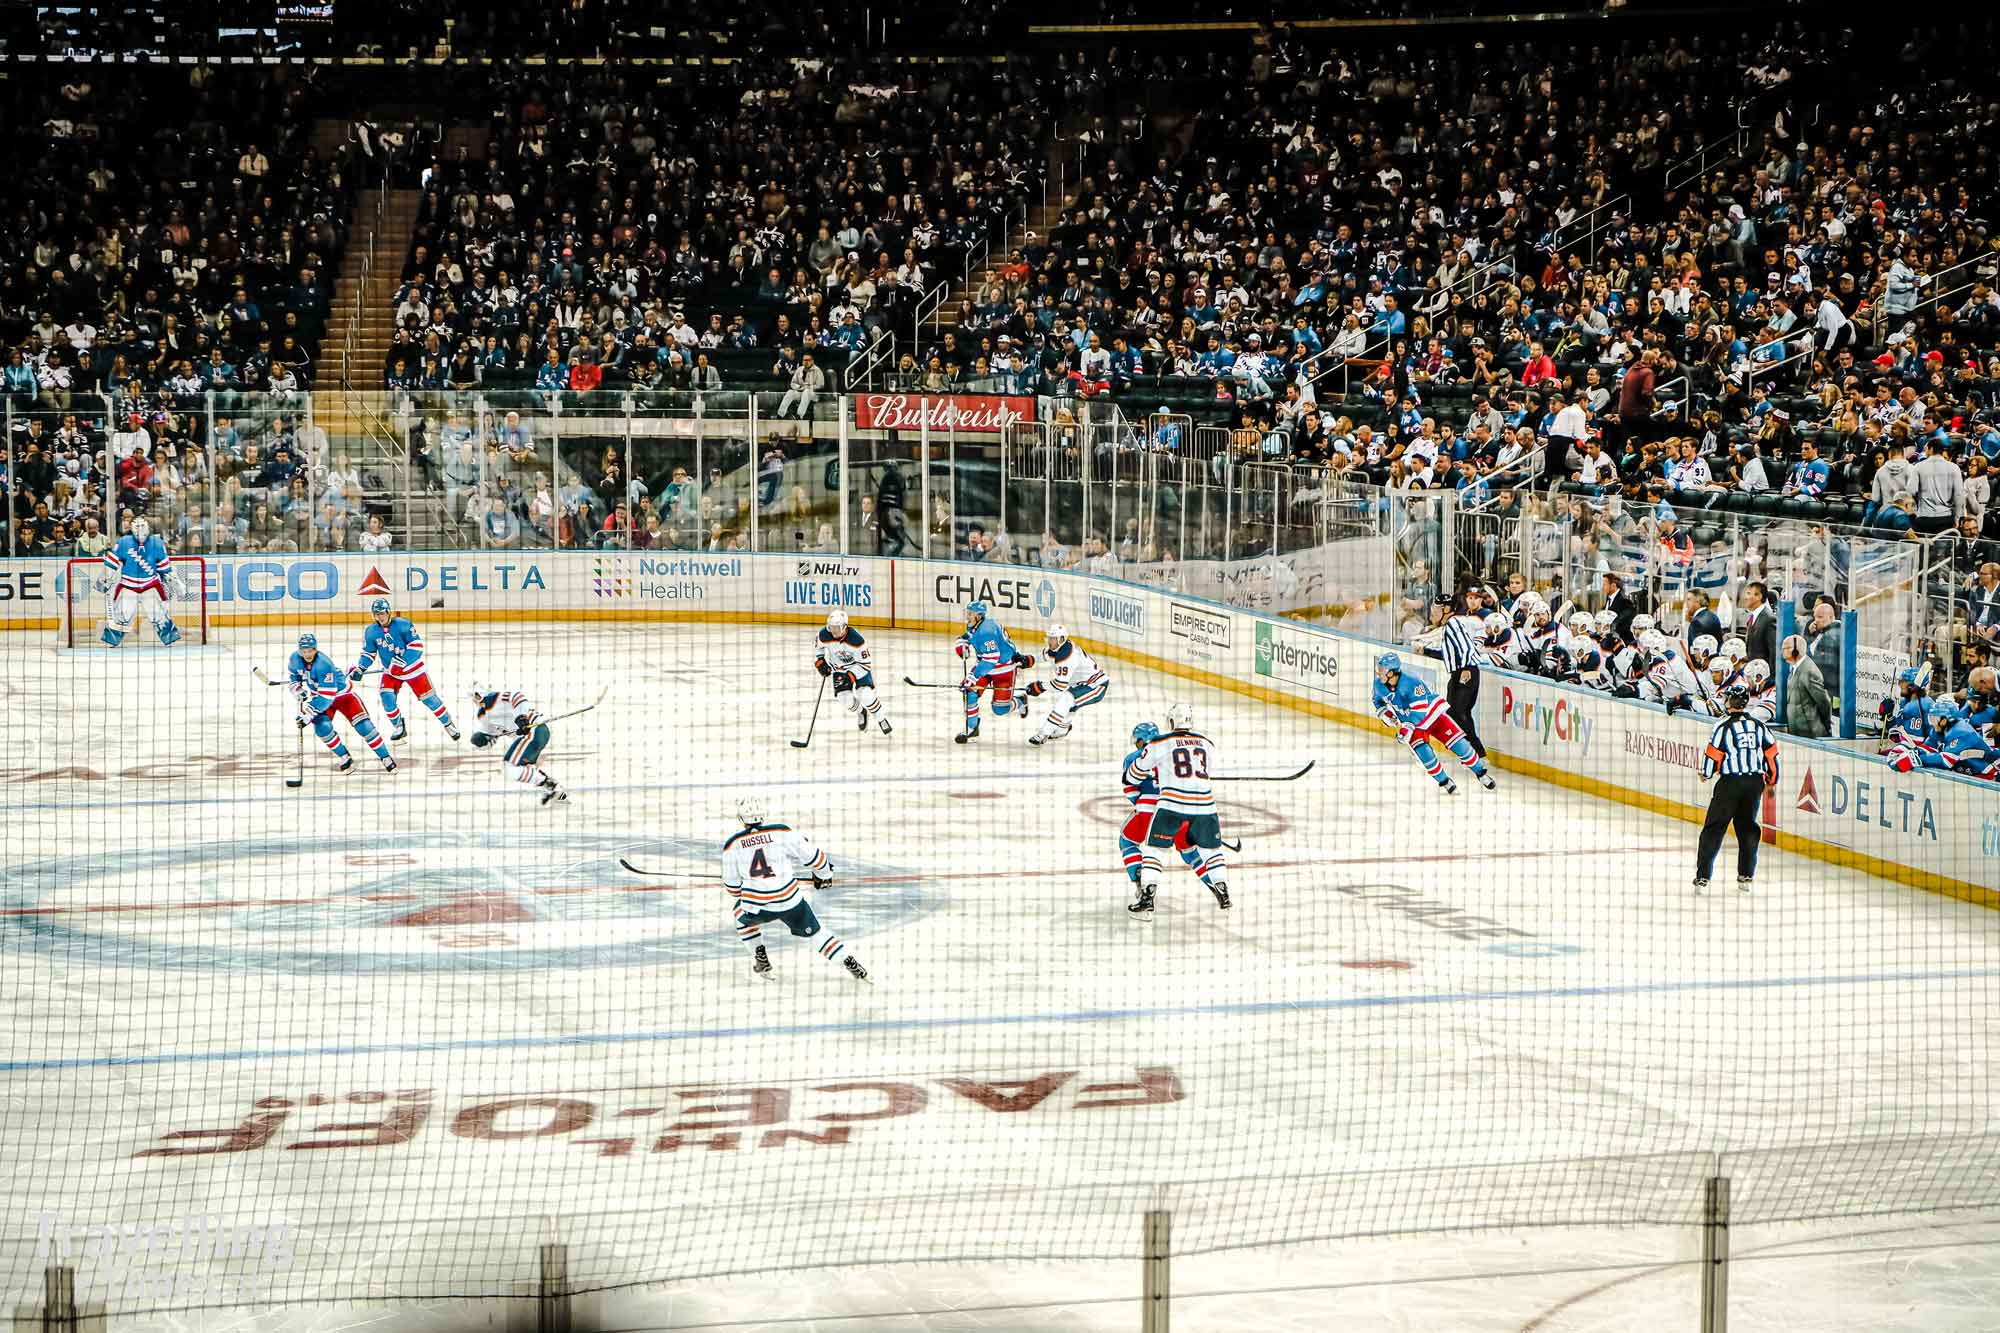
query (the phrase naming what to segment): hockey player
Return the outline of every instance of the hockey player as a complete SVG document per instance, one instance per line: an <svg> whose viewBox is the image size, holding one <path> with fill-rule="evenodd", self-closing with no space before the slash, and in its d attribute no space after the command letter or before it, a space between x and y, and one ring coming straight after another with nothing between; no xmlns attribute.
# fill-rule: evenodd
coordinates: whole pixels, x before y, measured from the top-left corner
<svg viewBox="0 0 2000 1333"><path fill-rule="evenodd" d="M1917 768L1935 769L1979 777L1992 777L1996 773L1995 754L1981 732L1966 721L1956 707L1948 702L1932 701L1934 706L1926 711L1927 734L1919 740L1914 738L1900 742L1888 752L1887 761L1897 772L1907 773Z"/></svg>
<svg viewBox="0 0 2000 1333"><path fill-rule="evenodd" d="M287 663L287 677L300 704L299 727L311 726L322 743L339 759L338 771L347 772L353 767L353 760L334 728L334 715L345 717L389 773L396 771L397 764L380 734L339 668L319 651L315 634L305 633L297 639L297 649Z"/></svg>
<svg viewBox="0 0 2000 1333"><path fill-rule="evenodd" d="M1048 711L1029 738L1030 746L1040 746L1051 740L1066 738L1072 729L1070 717L1074 711L1101 701L1108 691L1109 677L1090 655L1070 640L1064 625L1056 624L1047 629L1045 659L1053 668L1049 682L1032 681L1023 692L1028 697L1037 697L1046 692L1053 695Z"/></svg>
<svg viewBox="0 0 2000 1333"><path fill-rule="evenodd" d="M380 698L391 729L390 741L402 741L408 733L397 703L400 690L407 684L415 697L434 714L454 742L461 737L444 702L434 688L427 674L424 642L408 618L395 614L389 599L378 597L369 605L373 623L365 630L360 658L347 674L350 682L357 682L381 661Z"/></svg>
<svg viewBox="0 0 2000 1333"><path fill-rule="evenodd" d="M476 711L470 741L475 748L486 748L505 738L504 760L514 771L514 780L539 790L541 805L567 801L567 794L555 778L540 768L537 762L550 740L550 728L522 692L494 690L475 684L470 688Z"/></svg>
<svg viewBox="0 0 2000 1333"><path fill-rule="evenodd" d="M1448 795L1457 795L1459 788L1445 771L1430 742L1436 740L1471 770L1481 786L1490 791L1496 786L1485 761L1478 756L1448 713L1444 700L1433 695L1417 676L1403 671L1399 656L1387 652L1377 659L1371 699L1378 718L1398 732L1398 739L1415 753L1434 782Z"/></svg>
<svg viewBox="0 0 2000 1333"><path fill-rule="evenodd" d="M1761 659L1752 659L1742 664L1740 677L1748 696L1746 715L1756 720L1768 723L1776 722L1777 692L1769 665Z"/></svg>
<svg viewBox="0 0 2000 1333"><path fill-rule="evenodd" d="M872 657L862 635L850 626L845 611L836 608L829 613L825 627L818 631L815 668L822 677L831 679L837 700L845 697L846 708L858 716L858 728L865 733L871 721L877 722L883 735L891 734L893 729L883 712L872 673Z"/></svg>
<svg viewBox="0 0 2000 1333"><path fill-rule="evenodd" d="M743 826L724 843L721 859L721 879L733 902L732 913L738 938L751 950L754 974L767 976L773 971L760 926L767 922L782 922L795 937L811 940L823 930L807 895L805 880L809 877L814 889L823 891L831 882L831 864L825 852L817 848L810 838L784 824L768 821L760 799L744 798L736 807ZM828 932L816 944L821 957L840 964L856 980L869 981L868 972L837 935Z"/></svg>
<svg viewBox="0 0 2000 1333"><path fill-rule="evenodd" d="M991 617L986 602L974 601L966 607L966 632L954 646L964 665L965 676L962 686L965 708L965 729L953 739L962 745L976 738L980 727L980 692L990 689L992 693L991 711L997 718L1015 712L1014 688L1017 669L1034 667L1034 657L1017 652L1000 623Z"/></svg>
<svg viewBox="0 0 2000 1333"><path fill-rule="evenodd" d="M1568 624L1568 633L1559 645L1569 653L1570 671L1576 682L1588 688L1609 691L1609 675L1604 653L1596 637L1596 620L1590 613L1578 611L1572 615Z"/></svg>
<svg viewBox="0 0 2000 1333"><path fill-rule="evenodd" d="M168 595L187 596L160 537L152 534L146 518L133 519L129 532L104 551L102 561L105 571L94 582L99 595L109 595L109 609L101 635L102 642L111 647L120 647L139 607L144 606L161 646L171 646L183 637L172 619L167 604Z"/></svg>
<svg viewBox="0 0 2000 1333"><path fill-rule="evenodd" d="M1705 710L1712 716L1726 716L1726 702L1723 696L1732 686L1743 685L1747 695L1748 691L1734 660L1724 651L1717 651L1709 660L1702 677L1702 686L1705 697Z"/></svg>
<svg viewBox="0 0 2000 1333"><path fill-rule="evenodd" d="M1628 643L1618 630L1616 614L1609 610L1597 612L1594 618L1594 634L1603 656L1608 689L1615 693L1622 687L1629 687L1637 672L1639 656L1636 646L1636 628L1634 640Z"/></svg>
<svg viewBox="0 0 2000 1333"><path fill-rule="evenodd" d="M1892 744L1920 750L1931 746L1934 731L1933 716L1939 709L1951 707L1949 703L1932 698L1927 691L1931 670L1927 664L1901 670L1898 675L1899 700L1892 702L1885 699L1882 705L1886 737Z"/></svg>
<svg viewBox="0 0 2000 1333"><path fill-rule="evenodd" d="M1157 786L1157 798L1141 858L1138 897L1127 909L1136 917L1151 920L1162 871L1161 850L1191 844L1203 859L1196 868L1222 911L1231 906L1212 782L1215 750L1210 740L1192 729L1193 709L1189 703L1174 703L1167 709L1168 731L1145 743L1127 766L1127 780L1152 780Z"/></svg>
<svg viewBox="0 0 2000 1333"><path fill-rule="evenodd" d="M1159 728L1150 722L1142 722L1133 728L1132 739L1135 749L1126 755L1123 766L1123 792L1134 811L1119 832L1119 843L1122 861L1129 880L1136 887L1140 882L1143 857L1140 846L1149 837L1151 822L1159 800L1158 776L1150 772L1135 772L1134 765L1144 754L1146 746L1161 736ZM1200 878L1205 887L1211 887L1215 870L1221 865L1219 851L1213 859L1190 844L1184 829L1174 844L1184 864Z"/></svg>
<svg viewBox="0 0 2000 1333"><path fill-rule="evenodd" d="M1517 631L1507 615L1497 612L1490 612L1483 618L1480 645L1494 666L1512 670L1524 670L1525 635Z"/></svg>
<svg viewBox="0 0 2000 1333"><path fill-rule="evenodd" d="M1669 712L1692 708L1701 689L1694 670L1679 650L1678 642L1657 629L1651 629L1643 636L1641 645L1646 656L1642 674L1637 681L1639 698L1665 705Z"/></svg>

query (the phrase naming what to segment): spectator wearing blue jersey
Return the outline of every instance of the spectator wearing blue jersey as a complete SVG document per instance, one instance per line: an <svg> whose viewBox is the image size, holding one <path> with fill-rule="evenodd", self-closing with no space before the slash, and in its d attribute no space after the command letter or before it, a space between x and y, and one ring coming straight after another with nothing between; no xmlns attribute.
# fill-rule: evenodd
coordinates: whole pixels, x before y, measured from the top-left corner
<svg viewBox="0 0 2000 1333"><path fill-rule="evenodd" d="M1828 464L1819 458L1816 443L1809 439L1800 442L1800 461L1794 465L1783 489L1785 494L1798 495L1810 498L1819 498L1824 495L1830 476Z"/></svg>

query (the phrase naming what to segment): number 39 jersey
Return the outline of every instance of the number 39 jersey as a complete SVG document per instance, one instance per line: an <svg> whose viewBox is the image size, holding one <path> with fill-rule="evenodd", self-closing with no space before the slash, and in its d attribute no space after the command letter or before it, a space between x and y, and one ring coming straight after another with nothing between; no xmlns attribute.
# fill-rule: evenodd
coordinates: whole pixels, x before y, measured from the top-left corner
<svg viewBox="0 0 2000 1333"><path fill-rule="evenodd" d="M1150 742L1134 759L1128 769L1128 778L1152 776L1158 785L1158 810L1189 815L1212 815L1216 813L1211 774L1214 766L1214 746L1208 738L1192 731L1171 731Z"/></svg>
<svg viewBox="0 0 2000 1333"><path fill-rule="evenodd" d="M807 879L830 872L830 860L807 836L781 824L766 824L740 830L725 843L722 854L722 883L735 899L754 911L783 912L804 903Z"/></svg>

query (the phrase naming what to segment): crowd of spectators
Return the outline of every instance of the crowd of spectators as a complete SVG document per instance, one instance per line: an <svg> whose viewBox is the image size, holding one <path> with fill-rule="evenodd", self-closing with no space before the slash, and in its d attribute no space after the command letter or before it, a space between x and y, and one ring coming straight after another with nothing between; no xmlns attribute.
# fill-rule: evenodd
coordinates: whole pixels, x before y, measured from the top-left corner
<svg viewBox="0 0 2000 1333"><path fill-rule="evenodd" d="M134 517L143 513L180 550L217 550L342 540L361 514L325 514L325 499L347 500L330 469L325 437L308 426L305 408L349 211L343 160L320 158L309 140L311 85L294 69L229 70L195 66L82 71L68 82L20 77L6 83L11 132L0 146L0 167L12 184L0 239L0 380L12 467L4 482L12 554L91 554Z"/></svg>
<svg viewBox="0 0 2000 1333"><path fill-rule="evenodd" d="M493 77L494 134L484 163L440 165L427 190L411 254L394 297L396 329L383 372L389 388L437 391L483 388L658 393L666 404L745 385L793 391L791 410L826 390L826 376L890 329L908 330L917 302L936 284L956 282L968 251L1039 192L1048 124L1032 82L980 66L801 61L736 64L725 81L649 86L623 69L551 86L501 73Z"/></svg>

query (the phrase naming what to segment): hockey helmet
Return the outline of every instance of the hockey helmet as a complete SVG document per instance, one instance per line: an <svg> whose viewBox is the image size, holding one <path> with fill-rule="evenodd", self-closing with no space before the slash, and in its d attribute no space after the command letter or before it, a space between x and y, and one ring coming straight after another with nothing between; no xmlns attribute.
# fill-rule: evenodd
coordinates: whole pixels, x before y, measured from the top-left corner
<svg viewBox="0 0 2000 1333"><path fill-rule="evenodd" d="M1137 746L1143 746L1159 738L1161 733L1158 727L1150 721L1143 721L1134 727L1131 734L1133 742Z"/></svg>
<svg viewBox="0 0 2000 1333"><path fill-rule="evenodd" d="M1187 702L1177 702L1170 705L1166 714L1169 730L1184 730L1191 727L1194 717L1194 710L1192 704Z"/></svg>
<svg viewBox="0 0 2000 1333"><path fill-rule="evenodd" d="M318 648L316 635L309 633L303 633L297 638L296 647L301 652L316 652Z"/></svg>
<svg viewBox="0 0 2000 1333"><path fill-rule="evenodd" d="M129 528L130 534L136 539L142 542L146 540L150 534L151 528L148 520L143 517L137 517L132 520Z"/></svg>
<svg viewBox="0 0 2000 1333"><path fill-rule="evenodd" d="M1770 666L1759 658L1743 664L1742 673L1746 682L1752 689L1761 689L1770 679Z"/></svg>
<svg viewBox="0 0 2000 1333"><path fill-rule="evenodd" d="M756 827L765 822L765 809L762 797L743 797L737 802L736 809L738 817L746 827Z"/></svg>
<svg viewBox="0 0 2000 1333"><path fill-rule="evenodd" d="M837 636L844 634L848 626L848 617L844 610L836 608L830 611L827 617L826 628Z"/></svg>
<svg viewBox="0 0 2000 1333"><path fill-rule="evenodd" d="M1611 633L1616 629L1617 617L1615 613L1609 610L1604 610L1596 613L1594 618L1595 630L1600 635Z"/></svg>
<svg viewBox="0 0 2000 1333"><path fill-rule="evenodd" d="M1690 654L1696 661L1697 665L1706 665L1708 659L1712 657L1717 650L1717 642L1713 636L1704 634L1695 637L1690 644L1689 649Z"/></svg>
<svg viewBox="0 0 2000 1333"><path fill-rule="evenodd" d="M965 607L965 619L968 627L975 627L985 619L989 612L989 606L983 601L972 601Z"/></svg>
<svg viewBox="0 0 2000 1333"><path fill-rule="evenodd" d="M1740 712L1748 707L1749 693L1742 685L1732 685L1723 691L1722 700L1726 709L1731 712Z"/></svg>
<svg viewBox="0 0 2000 1333"><path fill-rule="evenodd" d="M1656 618L1645 612L1634 616L1632 622L1632 633L1636 641L1642 639L1646 633L1656 630L1657 624Z"/></svg>
<svg viewBox="0 0 2000 1333"><path fill-rule="evenodd" d="M1049 625L1046 632L1046 640L1049 650L1053 651L1059 645L1067 641L1068 637L1066 627L1060 623Z"/></svg>
<svg viewBox="0 0 2000 1333"><path fill-rule="evenodd" d="M1639 638L1639 646L1648 654L1658 657L1665 657L1670 649L1667 637L1656 629L1647 629Z"/></svg>
<svg viewBox="0 0 2000 1333"><path fill-rule="evenodd" d="M1572 633L1583 635L1593 635L1596 631L1596 624L1595 617L1587 612L1577 612L1572 614L1569 623L1569 627Z"/></svg>
<svg viewBox="0 0 2000 1333"><path fill-rule="evenodd" d="M1747 646L1744 640L1737 636L1731 635L1722 641L1719 651L1733 662L1742 662L1747 656Z"/></svg>
<svg viewBox="0 0 2000 1333"><path fill-rule="evenodd" d="M378 597L369 603L369 613L373 616L393 615L393 608L389 599L385 597Z"/></svg>
<svg viewBox="0 0 2000 1333"><path fill-rule="evenodd" d="M1391 651L1378 656L1375 665L1375 673L1377 677L1385 680L1388 676L1401 674L1402 666L1399 656Z"/></svg>
<svg viewBox="0 0 2000 1333"><path fill-rule="evenodd" d="M1497 612L1486 614L1482 621L1482 626L1485 636L1489 642L1497 641L1511 631L1512 625L1507 617Z"/></svg>

